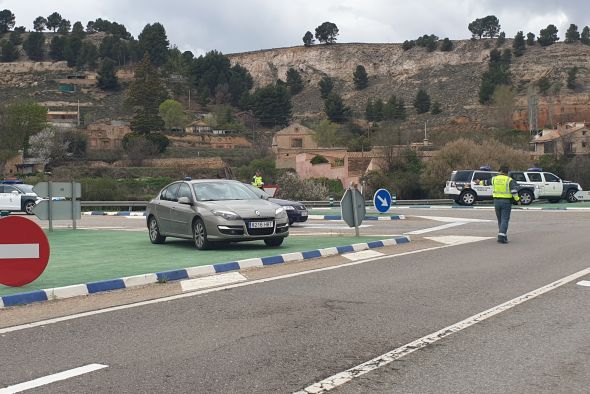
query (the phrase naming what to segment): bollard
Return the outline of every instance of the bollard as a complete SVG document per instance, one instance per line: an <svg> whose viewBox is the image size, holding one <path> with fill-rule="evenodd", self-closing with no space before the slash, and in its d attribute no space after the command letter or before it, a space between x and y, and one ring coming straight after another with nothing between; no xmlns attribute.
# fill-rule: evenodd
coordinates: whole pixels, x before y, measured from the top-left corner
<svg viewBox="0 0 590 394"><path fill-rule="evenodd" d="M396 193L392 193L391 195L392 205L395 205L397 202L397 197Z"/></svg>
<svg viewBox="0 0 590 394"><path fill-rule="evenodd" d="M334 206L334 199L333 197L329 197L329 206L332 207Z"/></svg>

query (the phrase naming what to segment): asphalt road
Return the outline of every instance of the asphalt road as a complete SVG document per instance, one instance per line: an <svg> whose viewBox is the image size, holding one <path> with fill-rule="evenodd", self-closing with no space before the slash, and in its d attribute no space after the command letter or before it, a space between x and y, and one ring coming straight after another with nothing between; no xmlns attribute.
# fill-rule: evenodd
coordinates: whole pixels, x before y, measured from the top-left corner
<svg viewBox="0 0 590 394"><path fill-rule="evenodd" d="M59 322L0 334L0 388L95 363L108 366L99 370L43 386L32 392L248 392L295 392L401 346L588 267L588 233L590 229L590 213L576 212L514 211L507 245L499 245L493 239L424 251L290 277ZM336 388L335 392L385 392L446 393L450 392L587 393L590 386L590 288L575 283L590 279L587 275L446 337L437 342ZM412 237L471 236L494 237L497 231L492 210L424 210L414 209L403 212L411 218L405 222L374 222L366 231L398 233L432 229ZM302 226L302 233L319 230ZM130 228L142 226L128 219ZM327 228L335 223L317 222ZM450 227L431 230L447 223Z"/></svg>

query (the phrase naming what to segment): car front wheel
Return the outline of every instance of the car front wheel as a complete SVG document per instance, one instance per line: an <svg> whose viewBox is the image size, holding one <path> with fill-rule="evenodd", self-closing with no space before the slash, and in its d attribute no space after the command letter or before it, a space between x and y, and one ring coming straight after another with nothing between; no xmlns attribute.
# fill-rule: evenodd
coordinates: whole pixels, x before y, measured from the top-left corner
<svg viewBox="0 0 590 394"><path fill-rule="evenodd" d="M573 189L569 189L571 190L568 190L566 196L566 200L570 203L577 202L578 200L575 196L577 190Z"/></svg>
<svg viewBox="0 0 590 394"><path fill-rule="evenodd" d="M520 200L522 205L529 205L533 202L534 198L531 192L527 190L524 190L519 193Z"/></svg>
<svg viewBox="0 0 590 394"><path fill-rule="evenodd" d="M207 239L207 233L205 225L202 219L197 218L193 225L193 237L196 248L200 250L205 250L210 247L210 243Z"/></svg>
<svg viewBox="0 0 590 394"><path fill-rule="evenodd" d="M270 247L276 247L280 246L283 242L284 241L284 237L277 237L273 238L269 238L264 240L265 244Z"/></svg>
<svg viewBox="0 0 590 394"><path fill-rule="evenodd" d="M466 191L461 194L460 199L460 203L463 205L470 206L474 204L476 200L476 196L474 192L472 191Z"/></svg>
<svg viewBox="0 0 590 394"><path fill-rule="evenodd" d="M161 235L159 231L159 227L157 221L155 217L151 217L149 220L149 233L150 241L154 244L161 244L165 242L166 237Z"/></svg>
<svg viewBox="0 0 590 394"><path fill-rule="evenodd" d="M33 210L36 205L37 204L33 201L27 201L24 205L24 210L27 215L32 215L34 214Z"/></svg>

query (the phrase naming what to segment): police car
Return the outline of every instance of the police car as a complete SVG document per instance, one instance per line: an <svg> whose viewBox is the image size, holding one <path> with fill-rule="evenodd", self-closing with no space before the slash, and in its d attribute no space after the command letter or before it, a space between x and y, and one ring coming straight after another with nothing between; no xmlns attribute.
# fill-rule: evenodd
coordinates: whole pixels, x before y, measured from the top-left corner
<svg viewBox="0 0 590 394"><path fill-rule="evenodd" d="M457 203L461 205L472 206L476 201L493 200L493 190L492 186L482 186L474 180L481 181L489 180L500 173L492 171L486 165L477 170L457 170L452 172L450 179L446 183L444 190L445 197L453 199ZM522 205L530 205L534 200L539 198L539 186L525 182L517 182L518 186L518 192Z"/></svg>
<svg viewBox="0 0 590 394"><path fill-rule="evenodd" d="M546 199L552 203L556 203L563 199L567 200L570 204L577 201L575 195L577 192L583 190L579 183L563 180L554 174L543 170L542 168L530 168L526 171L513 171L508 174L519 184L531 184L536 186L539 190L539 198Z"/></svg>
<svg viewBox="0 0 590 394"><path fill-rule="evenodd" d="M41 200L36 193L33 192L33 186L25 184L21 181L17 180L0 180L0 210L4 211L23 212L29 215L33 215L33 209L36 205Z"/></svg>

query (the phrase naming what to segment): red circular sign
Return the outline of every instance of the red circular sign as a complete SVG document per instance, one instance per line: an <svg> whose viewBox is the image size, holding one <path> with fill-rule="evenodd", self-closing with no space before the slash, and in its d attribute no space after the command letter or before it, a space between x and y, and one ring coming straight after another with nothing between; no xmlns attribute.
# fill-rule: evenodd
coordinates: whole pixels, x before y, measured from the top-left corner
<svg viewBox="0 0 590 394"><path fill-rule="evenodd" d="M0 219L0 284L15 287L22 286L32 282L42 274L46 267L49 259L50 251L48 240L43 230L35 223L23 217L11 216L6 218Z"/></svg>

